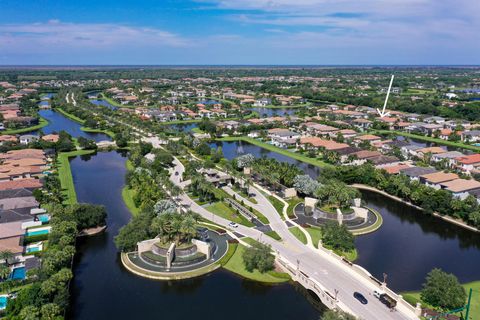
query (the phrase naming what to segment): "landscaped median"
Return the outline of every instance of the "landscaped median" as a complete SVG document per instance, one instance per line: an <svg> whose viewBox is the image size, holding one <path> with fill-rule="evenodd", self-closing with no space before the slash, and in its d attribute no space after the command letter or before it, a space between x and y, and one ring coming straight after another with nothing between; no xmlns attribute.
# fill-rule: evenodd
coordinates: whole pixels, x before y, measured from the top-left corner
<svg viewBox="0 0 480 320"><path fill-rule="evenodd" d="M259 282L275 284L273 283L280 283L289 281L292 278L287 274L282 272L270 271L265 273L261 273L257 270L250 272L245 269L245 267L242 256L245 250L245 246L235 243L231 243L229 250L226 256L230 255L230 258L226 261L224 261L222 266L226 269L244 278ZM232 247L233 254L230 250Z"/></svg>
<svg viewBox="0 0 480 320"><path fill-rule="evenodd" d="M310 158L304 155L286 150L287 149L282 149L267 143L251 138L243 136L234 136L230 137L226 137L220 138L217 140L228 142L241 141L249 143L260 147L270 151L278 153L296 160L309 164L319 167L331 167L332 165L314 158Z"/></svg>
<svg viewBox="0 0 480 320"><path fill-rule="evenodd" d="M77 151L65 152L59 153L57 157L57 166L59 178L62 190L62 192L65 196L64 204L73 204L77 203L77 198L74 184L70 166L69 158L72 157L84 155L94 153L94 150L75 150Z"/></svg>

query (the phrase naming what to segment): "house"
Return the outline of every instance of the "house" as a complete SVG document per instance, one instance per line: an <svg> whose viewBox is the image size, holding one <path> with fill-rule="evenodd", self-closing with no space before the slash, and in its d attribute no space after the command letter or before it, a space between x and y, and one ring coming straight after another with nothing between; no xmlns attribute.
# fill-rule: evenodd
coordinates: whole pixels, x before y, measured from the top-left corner
<svg viewBox="0 0 480 320"><path fill-rule="evenodd" d="M265 107L272 104L272 100L269 98L259 98L261 99L256 99L254 103L253 104L254 107Z"/></svg>
<svg viewBox="0 0 480 320"><path fill-rule="evenodd" d="M391 164L381 165L377 166L377 168L385 170L387 173L392 174L399 174L401 171L402 170L409 168L413 167L412 166L410 163L394 163L396 164Z"/></svg>
<svg viewBox="0 0 480 320"><path fill-rule="evenodd" d="M427 147L425 148L421 148L416 150L416 156L420 158L430 154L430 155L437 154L445 153L446 150L440 147Z"/></svg>
<svg viewBox="0 0 480 320"><path fill-rule="evenodd" d="M414 167L400 169L400 172L410 178L410 180L416 180L416 181L420 180L420 176L421 176L437 172L438 171L434 168L430 167L420 167L412 166Z"/></svg>
<svg viewBox="0 0 480 320"><path fill-rule="evenodd" d="M215 169L209 169L203 168L199 170L198 171L198 172L204 175L207 182L211 182L213 184L218 187L223 186L225 186L233 182L233 178L228 174L222 172Z"/></svg>
<svg viewBox="0 0 480 320"><path fill-rule="evenodd" d="M59 138L59 135L57 134L47 134L49 135L45 135L41 137L41 139L48 142L52 142L54 143L58 142Z"/></svg>
<svg viewBox="0 0 480 320"><path fill-rule="evenodd" d="M21 135L19 138L20 143L26 145L28 144L39 140L39 136L27 134L25 135Z"/></svg>
<svg viewBox="0 0 480 320"><path fill-rule="evenodd" d="M445 118L437 116L434 116L425 118L424 119L423 121L428 124L442 124L446 121Z"/></svg>
<svg viewBox="0 0 480 320"><path fill-rule="evenodd" d="M473 130L469 131L465 131L461 133L461 140L467 142L479 142L480 140L480 130Z"/></svg>
<svg viewBox="0 0 480 320"><path fill-rule="evenodd" d="M480 168L480 154L474 154L470 155L465 155L454 159L456 163L457 167L458 167L462 170L468 173L470 173L475 170L479 170L477 169Z"/></svg>
<svg viewBox="0 0 480 320"><path fill-rule="evenodd" d="M232 120L228 120L230 121L226 121L218 122L217 125L218 127L223 128L229 130L236 130L241 124L240 122Z"/></svg>
<svg viewBox="0 0 480 320"><path fill-rule="evenodd" d="M372 121L365 119L356 119L352 121L353 125L358 128L362 130L365 130L371 127L373 123Z"/></svg>
<svg viewBox="0 0 480 320"><path fill-rule="evenodd" d="M440 162L444 161L445 162L451 167L456 164L456 158L462 157L465 155L464 154L458 151L450 151L441 153L431 155L431 161L436 162Z"/></svg>
<svg viewBox="0 0 480 320"><path fill-rule="evenodd" d="M17 142L17 137L13 135L1 135L0 138L0 145L2 145L6 142L13 142L13 143Z"/></svg>
<svg viewBox="0 0 480 320"><path fill-rule="evenodd" d="M377 142L381 141L381 137L374 135L370 134L366 134L364 135L363 135L355 137L354 141L357 145L363 142L368 142L370 143Z"/></svg>
<svg viewBox="0 0 480 320"><path fill-rule="evenodd" d="M420 181L428 186L438 190L441 189L441 183L442 183L454 180L459 178L457 174L452 173L438 172L433 172L435 173L431 173L420 176Z"/></svg>
<svg viewBox="0 0 480 320"><path fill-rule="evenodd" d="M338 128L326 125L313 122L308 122L301 125L306 127L306 130L308 133L322 135L329 135L334 132L338 132L339 130Z"/></svg>
<svg viewBox="0 0 480 320"><path fill-rule="evenodd" d="M454 180L448 181L440 184L441 188L452 192L453 196L462 200L466 199L470 194L470 192L480 191L480 182L473 179L468 180L466 179L456 179Z"/></svg>
<svg viewBox="0 0 480 320"><path fill-rule="evenodd" d="M308 148L310 146L314 147L315 148L322 148L329 151L334 151L343 149L349 147L349 145L344 143L339 143L335 141L322 139L318 137L301 137L300 140L300 144L303 145Z"/></svg>
<svg viewBox="0 0 480 320"><path fill-rule="evenodd" d="M356 165L360 165L366 162L382 155L380 152L376 151L365 150L361 150L350 154L350 157L355 159L351 162L351 164Z"/></svg>

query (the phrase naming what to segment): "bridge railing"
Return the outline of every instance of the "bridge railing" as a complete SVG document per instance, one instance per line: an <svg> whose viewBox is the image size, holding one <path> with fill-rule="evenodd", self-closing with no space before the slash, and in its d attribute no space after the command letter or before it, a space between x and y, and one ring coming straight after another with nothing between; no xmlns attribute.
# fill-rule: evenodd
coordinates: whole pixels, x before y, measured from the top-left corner
<svg viewBox="0 0 480 320"><path fill-rule="evenodd" d="M419 316L419 309L413 306L404 300L402 296L396 293L380 281L371 275L367 270L360 266L349 261L333 252L333 251L325 248L319 245L317 249L332 257L342 264L346 266L362 278L370 283L377 288L383 291L393 298L397 301L397 309L400 308L413 313Z"/></svg>

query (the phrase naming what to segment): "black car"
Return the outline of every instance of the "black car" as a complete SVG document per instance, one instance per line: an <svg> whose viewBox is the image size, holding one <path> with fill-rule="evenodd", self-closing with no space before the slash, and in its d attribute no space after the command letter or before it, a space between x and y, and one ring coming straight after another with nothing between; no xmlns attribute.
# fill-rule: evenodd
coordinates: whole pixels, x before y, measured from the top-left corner
<svg viewBox="0 0 480 320"><path fill-rule="evenodd" d="M364 305L368 303L368 301L362 294L358 292L354 292L353 296L358 300L360 301L360 303L364 304Z"/></svg>

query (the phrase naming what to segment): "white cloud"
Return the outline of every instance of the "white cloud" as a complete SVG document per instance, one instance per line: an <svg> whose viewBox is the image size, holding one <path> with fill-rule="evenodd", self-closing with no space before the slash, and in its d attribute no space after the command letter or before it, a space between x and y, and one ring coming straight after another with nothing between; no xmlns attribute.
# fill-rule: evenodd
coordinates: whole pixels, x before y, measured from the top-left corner
<svg viewBox="0 0 480 320"><path fill-rule="evenodd" d="M56 20L50 20L45 23L19 24L0 24L0 48L3 53L16 53L26 50L32 50L45 53L61 50L97 50L128 47L128 48L137 47L142 48L183 47L190 46L191 42L184 38L172 33L154 28L138 27L116 24L72 23L67 23Z"/></svg>

